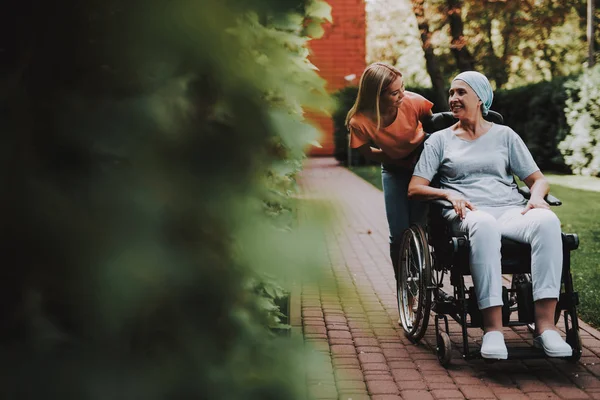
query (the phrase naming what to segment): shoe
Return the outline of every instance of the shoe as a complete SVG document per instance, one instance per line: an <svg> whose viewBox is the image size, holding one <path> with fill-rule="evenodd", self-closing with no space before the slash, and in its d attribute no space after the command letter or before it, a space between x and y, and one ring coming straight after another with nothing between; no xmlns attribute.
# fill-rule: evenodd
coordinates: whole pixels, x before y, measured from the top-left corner
<svg viewBox="0 0 600 400"><path fill-rule="evenodd" d="M538 336L534 338L533 345L537 348L542 348L548 357L567 357L572 356L573 351L570 345L566 343L558 332L552 329L548 329L543 332Z"/></svg>
<svg viewBox="0 0 600 400"><path fill-rule="evenodd" d="M489 359L504 360L508 358L508 351L504 341L504 337L501 331L491 331L484 334L482 341L481 351L481 356L485 359Z"/></svg>

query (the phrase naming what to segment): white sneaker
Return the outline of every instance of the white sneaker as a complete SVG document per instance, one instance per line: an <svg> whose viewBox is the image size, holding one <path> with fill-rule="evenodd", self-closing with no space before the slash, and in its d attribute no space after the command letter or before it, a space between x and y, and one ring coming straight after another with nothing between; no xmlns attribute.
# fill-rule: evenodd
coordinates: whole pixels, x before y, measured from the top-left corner
<svg viewBox="0 0 600 400"><path fill-rule="evenodd" d="M508 351L504 341L504 337L501 331L491 331L484 334L482 341L481 352L481 356L486 359L490 359L503 360L507 359L508 355Z"/></svg>
<svg viewBox="0 0 600 400"><path fill-rule="evenodd" d="M552 329L548 329L543 332L538 336L534 338L533 345L537 348L542 348L547 356L552 357L567 357L572 356L573 351L570 345L566 343L558 332Z"/></svg>

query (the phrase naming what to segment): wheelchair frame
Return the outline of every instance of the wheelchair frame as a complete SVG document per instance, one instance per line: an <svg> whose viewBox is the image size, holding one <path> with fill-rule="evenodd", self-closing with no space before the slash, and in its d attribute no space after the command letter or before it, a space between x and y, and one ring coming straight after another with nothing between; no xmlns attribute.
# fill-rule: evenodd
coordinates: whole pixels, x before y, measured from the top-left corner
<svg viewBox="0 0 600 400"><path fill-rule="evenodd" d="M482 317L475 298L474 287L466 288L464 276L469 275L469 242L466 236L455 236L450 233L449 224L440 216L443 208L453 208L450 202L443 200L429 201L430 209L427 226L412 225L403 235L397 277L397 298L401 324L407 337L417 343L426 333L431 312L435 312L434 318L437 358L445 367L451 362L452 348L449 333L448 315L461 325L463 342L462 357L467 360L481 357L479 350L471 351L469 347L467 329L477 327L482 328ZM502 254L502 274L513 274L511 289L503 287L503 326L527 326L533 332L533 301L530 272L530 246L503 239ZM567 342L573 349L573 355L566 358L574 363L580 359L582 351L577 315L578 295L574 290L570 267L571 261L570 252L579 247L578 235L562 233L563 253L561 291L555 314L555 324L563 313ZM508 359L539 358L547 357L542 349L528 348L509 348ZM450 112L435 114L428 126L431 131L440 130L457 122ZM503 116L491 110L486 119L502 124ZM450 274L450 281L453 288L452 294L445 292L443 280L446 274ZM545 200L552 206L560 206L561 201L549 194ZM518 189L525 198L530 198L529 188L523 187ZM513 311L518 313L518 321L510 320ZM509 251L520 248L520 252Z"/></svg>
<svg viewBox="0 0 600 400"><path fill-rule="evenodd" d="M426 229L416 224L405 231L402 241L397 287L400 320L406 335L412 342L417 342L426 334L431 310L435 312L434 319L436 338L436 353L441 364L445 366L450 363L452 350L449 332L448 315L461 325L463 342L462 357L467 360L481 357L479 350L471 351L469 347L467 328L482 327L482 317L475 298L474 287L466 288L464 276L469 275L469 242L465 236L454 236L450 234L449 225L441 216L442 208L452 208L451 202L436 200L431 202ZM503 238L503 274L513 274L513 283L510 289L503 285L503 326L526 326L533 330L533 301L530 275L530 246L525 244L510 245L524 250L522 254L505 254L510 241ZM578 235L562 233L563 253L561 291L555 315L556 323L563 312L567 342L573 349L573 354L566 359L575 362L581 357L582 349L577 316L578 294L574 291L570 267L570 252L579 246ZM543 350L533 348L509 348L509 359L538 358L546 357ZM446 274L450 274L450 281L453 288L453 294L445 292L443 280ZM552 205L561 205L559 200L551 196L546 199ZM513 312L518 312L518 320L510 320ZM525 196L529 194L527 190L520 189Z"/></svg>

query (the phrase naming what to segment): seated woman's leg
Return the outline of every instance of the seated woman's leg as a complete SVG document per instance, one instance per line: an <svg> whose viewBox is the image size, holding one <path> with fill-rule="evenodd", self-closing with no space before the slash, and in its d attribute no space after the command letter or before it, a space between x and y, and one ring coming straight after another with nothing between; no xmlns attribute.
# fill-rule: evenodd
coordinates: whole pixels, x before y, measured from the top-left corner
<svg viewBox="0 0 600 400"><path fill-rule="evenodd" d="M522 216L521 209L512 209L499 219L503 235L514 240L531 244L532 251L531 264L533 287L533 297L535 304L535 333L540 336L535 340L540 339L538 345L543 348L548 355L560 357L570 355L571 349L560 337L555 329L554 316L555 310L560 291L560 286L562 270L562 243L560 223L558 218L552 211L544 209L532 209Z"/></svg>
<svg viewBox="0 0 600 400"><path fill-rule="evenodd" d="M554 311L560 290L562 267L562 244L560 222L558 218L552 211L544 209L532 209L522 216L521 209L517 208L509 211L498 220L501 224L502 235L513 240L530 244L532 249L532 257L531 264L533 287L533 298L536 304L536 331L542 332L547 329L554 328Z"/></svg>
<svg viewBox="0 0 600 400"><path fill-rule="evenodd" d="M460 221L456 216L453 220L455 230L468 234L470 245L470 266L479 308L483 311L484 331L502 330L502 324L501 320L502 292L501 269L501 237L496 219L491 215L483 211L470 211L464 220Z"/></svg>
<svg viewBox="0 0 600 400"><path fill-rule="evenodd" d="M501 307L503 303L502 299L501 262L501 237L497 222L495 217L483 211L472 211L467 213L465 219L461 221L455 216L453 223L456 230L467 233L470 244L470 267L479 307L483 316L484 333L481 349L482 357L490 359L506 359L508 355L502 332L502 318Z"/></svg>
<svg viewBox="0 0 600 400"><path fill-rule="evenodd" d="M470 266L478 302L479 308L483 310L493 306L502 306L501 257L500 249L501 247L501 236L496 219L491 215L483 211L474 211L468 212L464 220L455 220L454 224L458 225L459 230L466 233L468 235L470 246Z"/></svg>

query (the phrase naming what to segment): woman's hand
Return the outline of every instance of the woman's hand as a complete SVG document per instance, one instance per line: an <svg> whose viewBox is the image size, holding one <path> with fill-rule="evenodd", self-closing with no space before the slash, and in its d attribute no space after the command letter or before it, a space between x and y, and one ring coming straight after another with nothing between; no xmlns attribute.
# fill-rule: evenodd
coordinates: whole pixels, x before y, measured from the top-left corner
<svg viewBox="0 0 600 400"><path fill-rule="evenodd" d="M548 203L542 198L536 197L531 197L526 206L521 213L521 214L525 214L530 210L535 208L550 209L550 207Z"/></svg>
<svg viewBox="0 0 600 400"><path fill-rule="evenodd" d="M467 209L474 211L476 210L476 207L473 205L466 199L460 195L453 192L449 192L446 197L446 200L450 201L453 206L455 211L461 220L465 218L467 213Z"/></svg>

